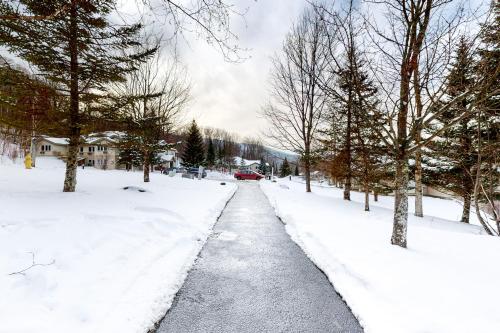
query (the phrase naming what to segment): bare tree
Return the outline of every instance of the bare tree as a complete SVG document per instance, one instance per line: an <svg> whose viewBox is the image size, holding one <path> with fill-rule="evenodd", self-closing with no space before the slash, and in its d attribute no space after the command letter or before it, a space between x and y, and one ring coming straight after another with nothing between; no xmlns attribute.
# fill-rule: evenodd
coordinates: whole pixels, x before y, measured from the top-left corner
<svg viewBox="0 0 500 333"><path fill-rule="evenodd" d="M272 78L273 96L271 101L263 110L263 114L269 122L271 127L268 136L281 147L295 152L301 155L301 159L304 164L304 172L306 183L306 191L311 192L310 178L311 168L318 143L316 134L321 124L323 112L326 104L326 96L320 88L320 81L319 77L323 74L326 67L325 45L323 41L325 26L321 16L309 9L305 11L297 23L293 26L284 43L281 53L273 58L273 69Z"/></svg>
<svg viewBox="0 0 500 333"><path fill-rule="evenodd" d="M144 182L149 182L150 166L154 157L162 145L160 139L173 130L176 123L177 118L189 100L190 87L185 73L177 62L173 61L168 62L163 56L161 49L157 49L155 56L139 66L137 70L129 73L126 81L117 87L117 92L125 102L120 112L121 120L127 124L129 133L128 139L134 142L132 146L141 151L144 176ZM146 38L145 45L151 44Z"/></svg>

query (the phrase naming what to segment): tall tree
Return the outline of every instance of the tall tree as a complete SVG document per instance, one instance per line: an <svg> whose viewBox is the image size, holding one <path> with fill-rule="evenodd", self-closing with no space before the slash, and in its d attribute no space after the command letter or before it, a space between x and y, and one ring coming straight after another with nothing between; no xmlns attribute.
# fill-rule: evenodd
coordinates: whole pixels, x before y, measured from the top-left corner
<svg viewBox="0 0 500 333"><path fill-rule="evenodd" d="M203 138L199 129L194 119L189 128L183 154L182 155L182 164L187 167L197 167L204 164L205 160L205 154L204 147Z"/></svg>
<svg viewBox="0 0 500 333"><path fill-rule="evenodd" d="M124 80L124 74L133 69L137 62L146 56L148 52L141 54L128 52L131 46L138 44L137 36L141 28L140 24L129 25L112 23L110 16L115 7L115 0L42 0L21 0L9 2L3 1L0 7L0 15L3 19L0 25L0 43L11 52L31 63L45 77L59 86L60 90L69 95L68 130L69 144L63 192L74 192L76 187L77 158L82 129L85 119L82 113L84 108L92 104L99 95L105 94L108 83Z"/></svg>
<svg viewBox="0 0 500 333"><path fill-rule="evenodd" d="M322 120L322 115L325 108L326 100L324 93L320 89L320 76L324 74L326 62L325 51L325 45L322 40L325 27L322 17L315 11L308 9L303 14L297 23L293 26L284 43L281 53L274 58L272 77L273 100L263 110L263 115L269 122L271 126L269 137L284 149L292 150L301 155L301 159L304 165L304 172L306 184L306 192L311 192L311 169L316 156L318 145L316 135Z"/></svg>
<svg viewBox="0 0 500 333"><path fill-rule="evenodd" d="M150 165L153 165L152 160L167 148L162 138L169 134L174 127L177 119L189 99L189 85L186 81L185 73L181 70L176 62L166 62L159 48L158 43L145 38L143 42L145 46L152 44L150 49L155 50L155 54L146 61L139 65L137 69L126 76L126 81L116 86L116 90L119 99L123 100L123 105L119 110L120 120L124 122L129 134L128 138L135 141L133 146L139 148L142 155L144 182L149 182Z"/></svg>
<svg viewBox="0 0 500 333"><path fill-rule="evenodd" d="M216 158L215 153L215 149L212 138L209 138L208 141L207 151L206 162L208 167L213 167L215 164L215 160Z"/></svg>
<svg viewBox="0 0 500 333"><path fill-rule="evenodd" d="M471 205L471 200L474 188L473 175L477 157L475 146L477 139L473 115L462 119L459 123L447 129L424 149L424 160L427 183L457 194L463 198L463 209L461 221L468 223ZM447 95L447 100L454 100L458 96L466 93L472 88L474 81L474 67L475 62L471 53L472 44L463 36L457 46L455 60L448 76ZM466 111L472 101L473 95L452 103L447 111L436 118L434 127L441 127L457 116Z"/></svg>

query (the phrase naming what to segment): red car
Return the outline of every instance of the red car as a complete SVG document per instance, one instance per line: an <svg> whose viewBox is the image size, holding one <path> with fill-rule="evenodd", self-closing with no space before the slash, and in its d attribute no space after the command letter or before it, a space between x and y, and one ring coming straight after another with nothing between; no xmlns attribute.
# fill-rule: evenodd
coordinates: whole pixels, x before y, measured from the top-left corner
<svg viewBox="0 0 500 333"><path fill-rule="evenodd" d="M238 180L259 180L263 178L264 178L264 176L256 172L249 170L241 170L241 171L234 174L234 177Z"/></svg>

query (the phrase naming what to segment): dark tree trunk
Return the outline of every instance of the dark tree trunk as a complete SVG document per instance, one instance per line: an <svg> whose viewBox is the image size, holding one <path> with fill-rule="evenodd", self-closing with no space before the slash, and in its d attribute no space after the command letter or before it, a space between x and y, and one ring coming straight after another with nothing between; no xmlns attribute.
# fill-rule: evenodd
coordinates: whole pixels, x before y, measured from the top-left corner
<svg viewBox="0 0 500 333"><path fill-rule="evenodd" d="M378 193L377 189L374 189L373 193L374 197L374 201L377 202L378 202Z"/></svg>
<svg viewBox="0 0 500 333"><path fill-rule="evenodd" d="M352 118L351 120L352 115L351 108L351 102L352 98L351 96L351 92L349 92L349 98L347 110L347 119L346 138L345 136L346 144L346 174L344 187L343 198L345 200L350 200L351 183L352 177L352 168L351 145L351 126Z"/></svg>
<svg viewBox="0 0 500 333"><path fill-rule="evenodd" d="M470 210L471 206L471 191L469 191L468 188L464 194L463 199L464 199L462 216L461 218L461 222L468 223L469 223Z"/></svg>
<svg viewBox="0 0 500 333"><path fill-rule="evenodd" d="M365 205L364 209L365 211L369 211L370 210L369 203L369 194L370 192L368 182L365 182Z"/></svg>
<svg viewBox="0 0 500 333"><path fill-rule="evenodd" d="M147 150L144 153L143 173L144 174L143 179L144 177L144 182L150 182L150 176L149 178L150 168L149 153Z"/></svg>
<svg viewBox="0 0 500 333"><path fill-rule="evenodd" d="M68 154L66 164L66 169L63 192L74 192L76 188L77 160L78 152L78 147L80 139L79 114L79 97L78 60L77 13L76 0L71 0L70 19L70 36L69 40L70 58L70 99L69 136L69 141Z"/></svg>

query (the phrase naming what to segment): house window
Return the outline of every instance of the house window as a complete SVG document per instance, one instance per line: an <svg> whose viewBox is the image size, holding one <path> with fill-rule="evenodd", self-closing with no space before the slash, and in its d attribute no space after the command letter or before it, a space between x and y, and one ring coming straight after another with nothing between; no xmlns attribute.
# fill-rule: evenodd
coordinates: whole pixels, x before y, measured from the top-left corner
<svg viewBox="0 0 500 333"><path fill-rule="evenodd" d="M41 147L41 151L51 151L51 145L42 145Z"/></svg>
<svg viewBox="0 0 500 333"><path fill-rule="evenodd" d="M94 152L95 150L95 146L89 146L88 149L89 154L90 152Z"/></svg>
<svg viewBox="0 0 500 333"><path fill-rule="evenodd" d="M84 148L82 147L80 147L80 152L83 152Z"/></svg>

